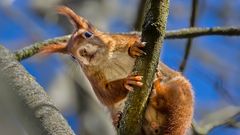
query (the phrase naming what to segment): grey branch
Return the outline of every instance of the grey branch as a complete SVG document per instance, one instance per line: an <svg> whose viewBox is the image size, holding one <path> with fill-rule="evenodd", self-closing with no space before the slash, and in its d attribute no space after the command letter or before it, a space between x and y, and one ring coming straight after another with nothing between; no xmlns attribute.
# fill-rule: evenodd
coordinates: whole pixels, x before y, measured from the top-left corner
<svg viewBox="0 0 240 135"><path fill-rule="evenodd" d="M22 104L26 111L25 118L21 118L24 126L27 123L32 120L34 121L33 128L37 129L38 132L34 133L30 132L29 134L50 135L74 135L74 133L64 118L51 100L43 89L34 79L24 68L16 59L15 55L11 53L6 49L0 45L0 71L2 76L4 76L4 81L6 81L10 88L10 91L15 94Z"/></svg>
<svg viewBox="0 0 240 135"><path fill-rule="evenodd" d="M176 39L193 38L203 36L217 35L222 36L239 36L240 34L240 28L238 27L215 27L209 28L191 27L193 28L188 28L176 30L171 30L166 32L165 39ZM30 57L38 53L41 47L46 46L52 43L65 42L67 42L70 36L71 35L66 35L64 36L55 38L47 40L42 42L38 42L24 48L20 50L15 52L16 58L20 61ZM204 132L205 133L204 129L200 128L201 127L196 127L199 132L199 133ZM139 34L141 34L140 31ZM231 125L231 124L232 123L228 124Z"/></svg>
<svg viewBox="0 0 240 135"><path fill-rule="evenodd" d="M129 134L135 135L139 133L141 128L143 116L144 114L149 95L150 95L154 76L158 63L162 45L164 40L166 25L168 15L169 7L169 0L151 0L151 6L147 13L145 17L142 34L142 40L148 43L147 44L144 51L149 55L137 58L135 66L133 72L137 72L138 74L143 75L143 88L134 88L134 92L128 94L128 97L124 109L121 121L120 122L120 127L118 130L118 134L123 135L131 135Z"/></svg>
<svg viewBox="0 0 240 135"><path fill-rule="evenodd" d="M15 52L16 57L18 61L20 61L30 57L38 53L39 53L39 51L42 47L47 46L53 44L62 43L66 43L70 37L70 35L65 35L65 36L53 38L54 39L49 39L45 41L41 42L37 42L20 50Z"/></svg>
<svg viewBox="0 0 240 135"><path fill-rule="evenodd" d="M190 28L186 28L177 30L173 30L167 31L165 39L178 39L189 38L193 38L203 36L219 35L220 36L239 36L240 34L240 27L215 27L205 28L198 27L194 27Z"/></svg>
<svg viewBox="0 0 240 135"><path fill-rule="evenodd" d="M192 125L194 129L193 131L195 135L206 135L210 133L211 131L220 126L225 126L236 127L238 122L237 118L240 116L240 110L238 107L228 106L221 109L211 113L205 117L198 123L202 123L199 125L194 121L193 121Z"/></svg>
<svg viewBox="0 0 240 135"><path fill-rule="evenodd" d="M238 27L219 27L205 28L195 27L193 28L188 28L176 30L170 30L166 32L165 39L176 39L193 38L203 36L217 35L224 36L239 36L240 34L240 28ZM64 35L66 36L56 37L58 38L49 39L45 41L41 42L37 42L22 49L15 52L17 60L19 60L20 61L30 57L38 53L40 48L44 46L46 46L52 43L63 42L67 42L70 37L70 35ZM140 31L139 34L141 34Z"/></svg>

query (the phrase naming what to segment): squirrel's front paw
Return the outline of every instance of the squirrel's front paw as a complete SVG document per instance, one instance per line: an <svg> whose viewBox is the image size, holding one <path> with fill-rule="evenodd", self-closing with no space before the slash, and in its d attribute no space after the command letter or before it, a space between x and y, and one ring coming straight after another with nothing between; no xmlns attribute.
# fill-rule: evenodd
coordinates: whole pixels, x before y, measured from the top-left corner
<svg viewBox="0 0 240 135"><path fill-rule="evenodd" d="M142 87L143 83L141 82L143 77L144 76L134 75L130 75L126 78L125 78L124 82L124 86L127 90L132 91L133 91L133 86L135 86Z"/></svg>
<svg viewBox="0 0 240 135"><path fill-rule="evenodd" d="M128 52L129 50L129 54L130 56L135 58L136 57L143 56L141 55L145 55L147 54L143 51L141 49L145 47L146 43L147 42L140 42L136 41L129 49Z"/></svg>
<svg viewBox="0 0 240 135"><path fill-rule="evenodd" d="M159 135L160 133L160 129L159 124L156 123L158 122L151 122L150 127L151 125L150 129L151 127L151 133L152 131L153 135Z"/></svg>
<svg viewBox="0 0 240 135"><path fill-rule="evenodd" d="M122 116L122 112L120 111L119 110L116 114L112 115L112 122L114 126L114 127L118 128L119 126L119 121L120 121Z"/></svg>

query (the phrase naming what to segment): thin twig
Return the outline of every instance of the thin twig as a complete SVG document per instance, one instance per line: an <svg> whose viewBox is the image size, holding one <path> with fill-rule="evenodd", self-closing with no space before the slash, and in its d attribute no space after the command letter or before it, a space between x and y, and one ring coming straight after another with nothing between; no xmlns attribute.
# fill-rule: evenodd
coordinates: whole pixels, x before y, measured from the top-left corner
<svg viewBox="0 0 240 135"><path fill-rule="evenodd" d="M184 55L183 59L180 65L179 70L180 72L184 72L189 56L192 45L192 43L193 39L191 38L190 37L187 41L187 42ZM190 20L190 27L194 27L196 22L197 10L198 4L198 0L192 0L192 8Z"/></svg>
<svg viewBox="0 0 240 135"><path fill-rule="evenodd" d="M240 115L240 108L235 106L227 106L209 114L202 119L199 123L198 125L195 121L196 120L193 120L192 125L195 130L192 130L194 135L206 135L208 134L214 129L221 126L237 127L238 121L238 119Z"/></svg>
<svg viewBox="0 0 240 135"><path fill-rule="evenodd" d="M192 129L192 134L195 135L207 135L206 131L204 130L206 129L201 128L193 118L192 125L193 126L191 126L193 130Z"/></svg>
<svg viewBox="0 0 240 135"><path fill-rule="evenodd" d="M196 129L194 130L193 131L194 135L206 135L208 134L213 130L218 127L223 126L233 126L237 123L236 118L236 117L240 116L240 112L236 112L234 115L227 119L223 120L214 121L207 123L202 127L201 127L195 123L193 121L192 126L192 128Z"/></svg>
<svg viewBox="0 0 240 135"><path fill-rule="evenodd" d="M240 27L217 27L207 28L196 27L192 28L187 28L176 30L170 30L166 32L165 39L176 39L193 38L203 36L217 35L222 36L239 36L240 34ZM40 48L48 45L52 43L63 42L67 42L70 37L70 35L66 35L64 36L58 37L44 41L40 42L37 42L22 49L15 52L17 60L19 60L20 61L30 57L38 53ZM140 31L139 34L141 34ZM128 34L130 33L125 33Z"/></svg>
<svg viewBox="0 0 240 135"><path fill-rule="evenodd" d="M39 53L39 51L42 47L47 46L51 44L62 43L66 43L70 37L70 35L66 35L64 36L55 38L46 40L42 42L37 42L20 50L15 52L16 57L18 61L21 61L34 55L38 53Z"/></svg>
<svg viewBox="0 0 240 135"><path fill-rule="evenodd" d="M173 30L167 31L165 38L168 39L176 39L193 38L203 36L211 36L215 35L222 36L239 36L240 34L240 27L210 27L208 28L195 27L191 28L186 28L177 30Z"/></svg>
<svg viewBox="0 0 240 135"><path fill-rule="evenodd" d="M223 126L228 126L233 124L235 120L236 122L236 119L234 119L240 115L240 112L237 112L237 113L233 115L233 116L228 119L227 119L224 121L219 121L214 123L210 123L206 126L209 127L208 130L205 131L208 133L212 131L212 130L218 127Z"/></svg>

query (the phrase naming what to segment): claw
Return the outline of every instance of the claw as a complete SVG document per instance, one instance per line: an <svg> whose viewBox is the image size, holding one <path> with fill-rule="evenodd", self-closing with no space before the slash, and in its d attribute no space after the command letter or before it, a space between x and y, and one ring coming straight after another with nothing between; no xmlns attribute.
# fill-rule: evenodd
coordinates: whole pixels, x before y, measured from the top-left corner
<svg viewBox="0 0 240 135"><path fill-rule="evenodd" d="M147 42L143 42L139 43L135 43L136 45L137 46L142 48L145 47L145 46Z"/></svg>
<svg viewBox="0 0 240 135"><path fill-rule="evenodd" d="M119 127L119 121L120 121L122 116L122 112L120 111L119 110L116 114L112 115L112 121L113 125L117 128Z"/></svg>
<svg viewBox="0 0 240 135"><path fill-rule="evenodd" d="M129 86L131 85L124 84L124 86L128 91L133 92L133 87Z"/></svg>
<svg viewBox="0 0 240 135"><path fill-rule="evenodd" d="M133 46L132 45L129 49L129 55L133 57L138 57L144 55L146 55L146 53L140 49L143 48L144 48L146 44L146 42L138 42L136 41Z"/></svg>
<svg viewBox="0 0 240 135"><path fill-rule="evenodd" d="M143 44L145 46L147 42L142 42L142 46Z"/></svg>
<svg viewBox="0 0 240 135"><path fill-rule="evenodd" d="M129 76L125 79L124 86L126 89L132 92L133 90L133 86L142 87L143 83L141 82L143 77L144 76L135 75L131 75Z"/></svg>
<svg viewBox="0 0 240 135"><path fill-rule="evenodd" d="M156 74L157 79L161 81L162 81L164 77L163 76L163 75L159 70Z"/></svg>
<svg viewBox="0 0 240 135"><path fill-rule="evenodd" d="M132 75L133 76L137 76L139 74L138 71L132 71L134 72L130 72L132 73L128 76Z"/></svg>

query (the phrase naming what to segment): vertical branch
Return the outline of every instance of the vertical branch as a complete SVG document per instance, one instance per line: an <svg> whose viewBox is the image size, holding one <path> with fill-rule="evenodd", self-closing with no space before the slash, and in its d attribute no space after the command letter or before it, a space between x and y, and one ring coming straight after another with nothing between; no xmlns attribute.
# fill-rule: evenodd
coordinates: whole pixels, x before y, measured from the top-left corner
<svg viewBox="0 0 240 135"><path fill-rule="evenodd" d="M26 126L29 122L33 123L31 128L37 129L38 132L36 134L28 130L29 134L50 135L74 135L73 131L69 126L67 122L55 106L55 105L40 85L36 82L32 76L28 74L18 61L16 59L15 55L11 53L6 49L0 45L0 73L4 78L10 88L10 90L19 100L24 108L26 114L24 118L22 118L22 124Z"/></svg>
<svg viewBox="0 0 240 135"><path fill-rule="evenodd" d="M156 71L156 67L157 67L162 46L165 35L166 26L169 8L169 0L151 0L149 3L151 4L150 8L147 13L144 21L142 35L142 40L148 43L147 44L144 51L149 55L139 57L136 61L135 67L133 71L139 73L137 74L143 75L143 84L144 84L142 88L134 88L134 92L130 93L127 101L123 112L123 116L120 122L120 127L118 130L118 134L123 135L137 135L141 128L142 120L144 114L147 101L151 91L154 75Z"/></svg>
<svg viewBox="0 0 240 135"><path fill-rule="evenodd" d="M187 40L187 42L185 50L184 56L179 68L180 72L184 72L189 56L192 44L192 40L194 39L190 38ZM198 0L192 0L192 10L190 20L190 27L194 27L195 26L197 13Z"/></svg>

